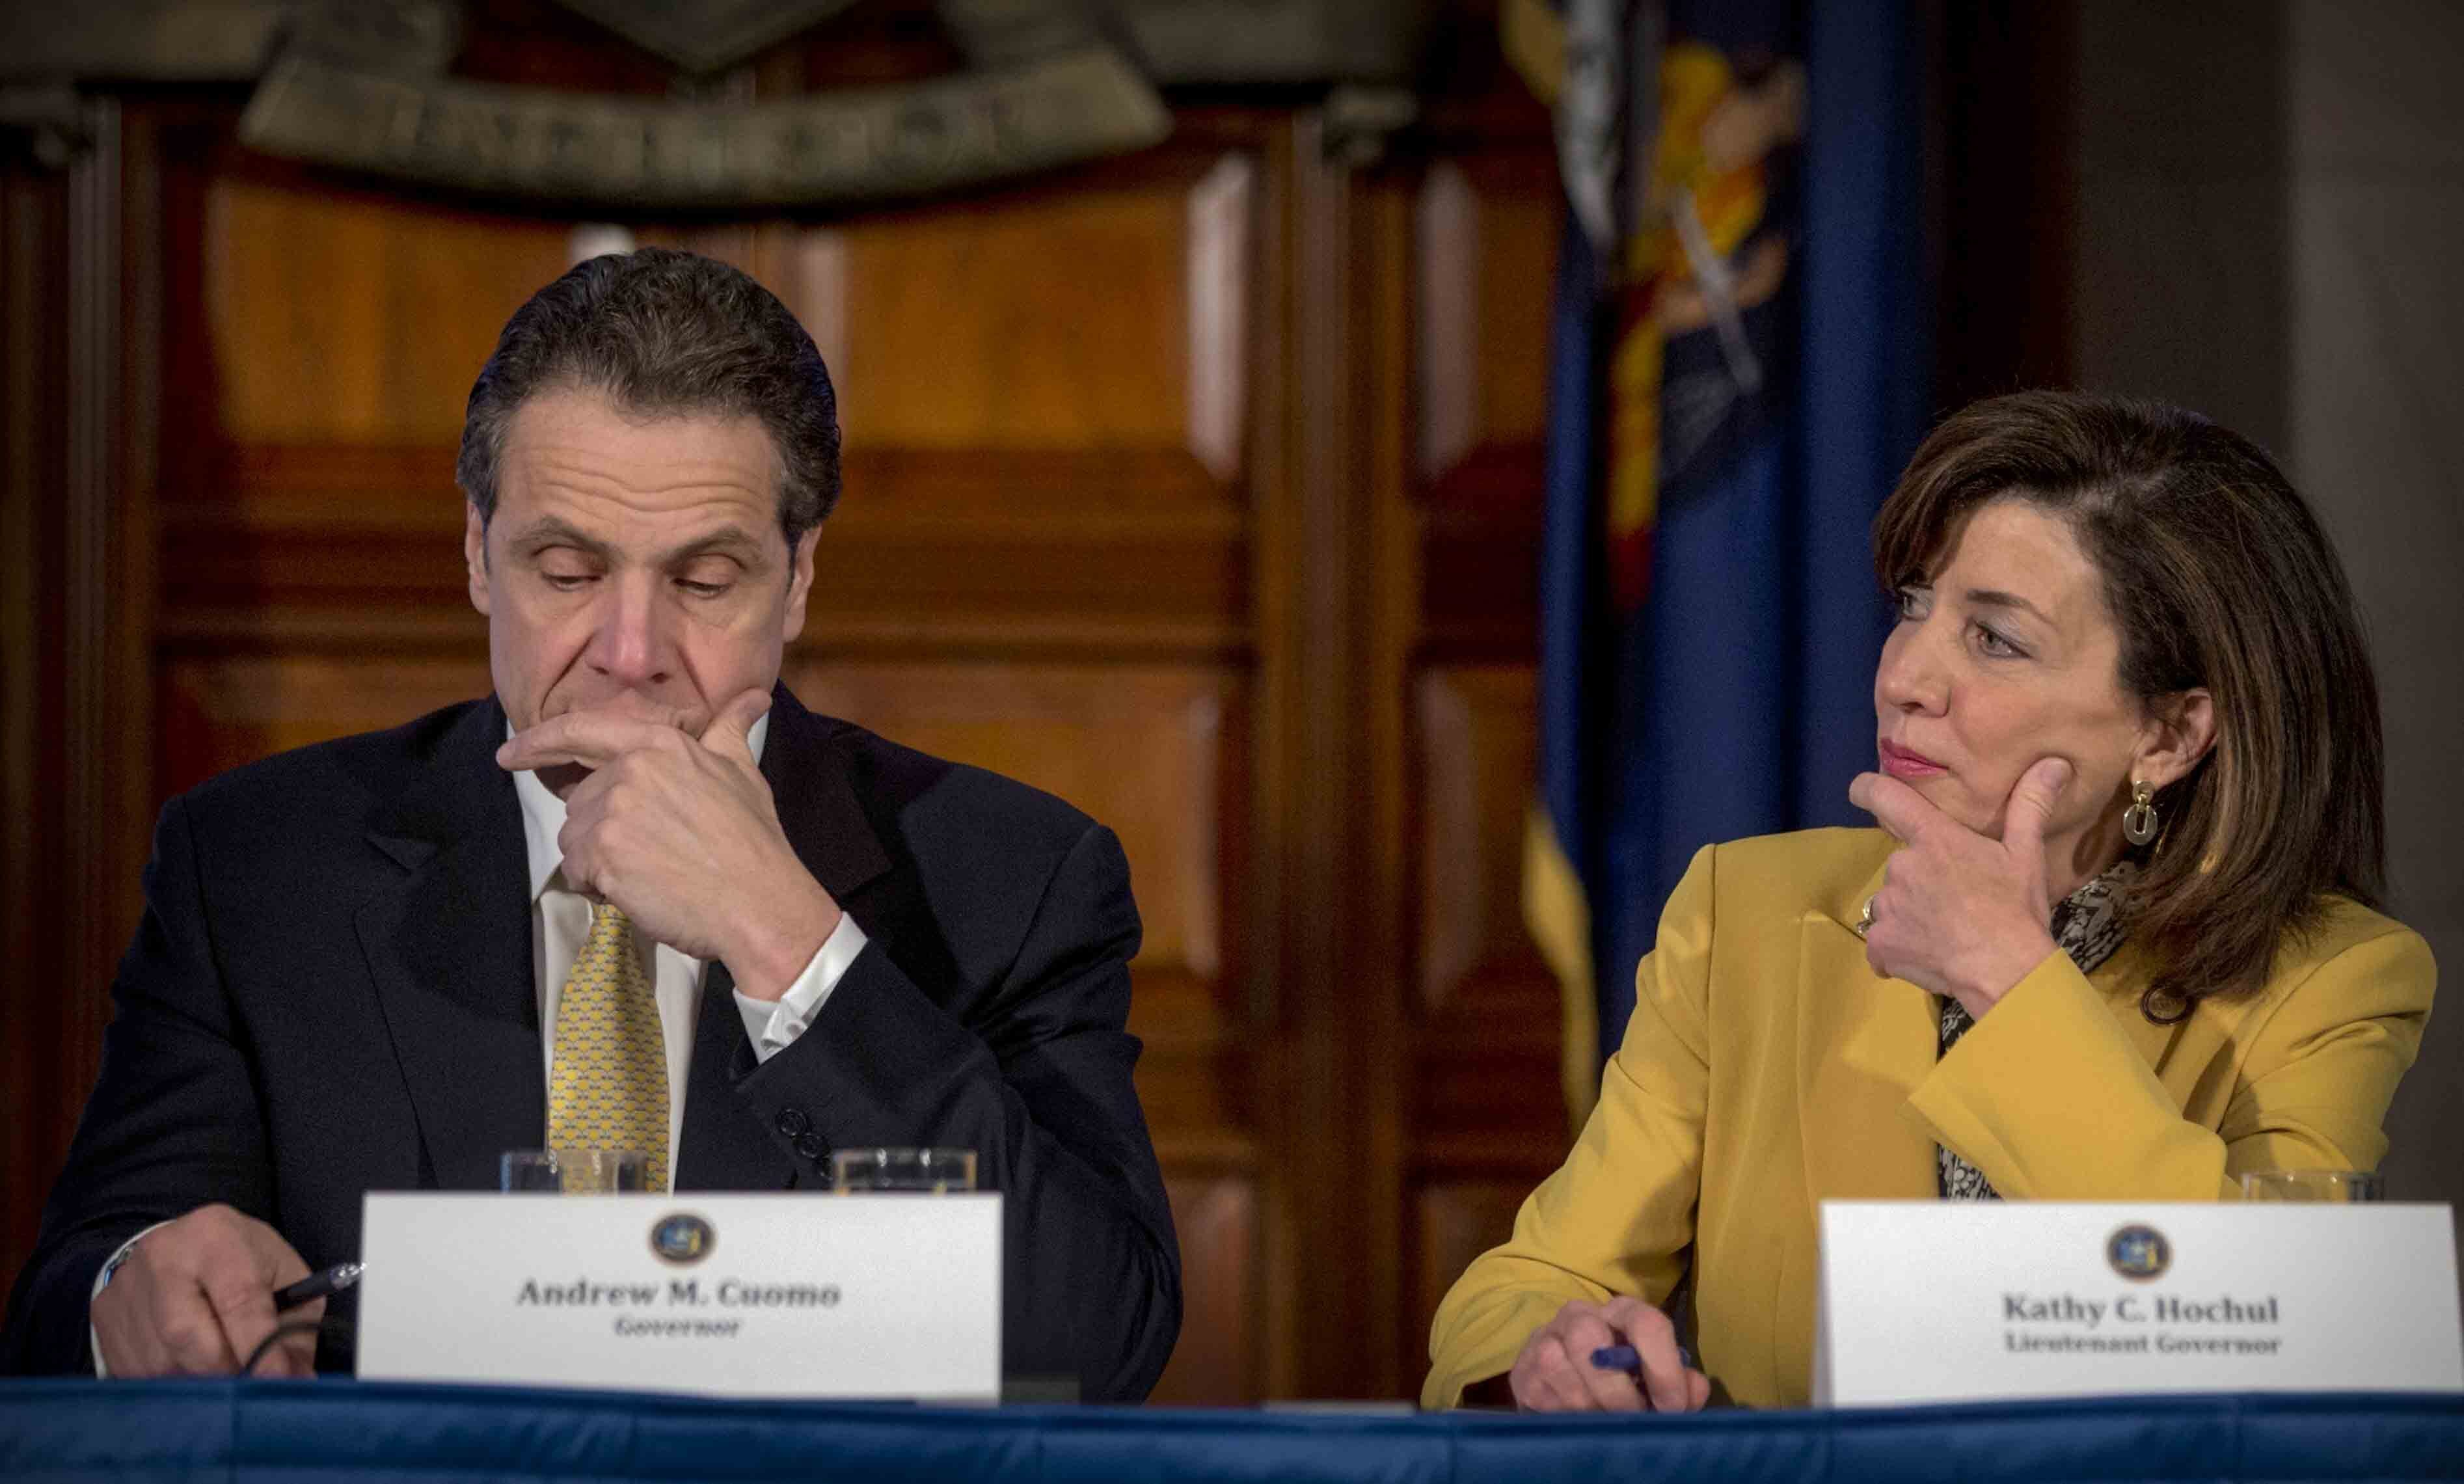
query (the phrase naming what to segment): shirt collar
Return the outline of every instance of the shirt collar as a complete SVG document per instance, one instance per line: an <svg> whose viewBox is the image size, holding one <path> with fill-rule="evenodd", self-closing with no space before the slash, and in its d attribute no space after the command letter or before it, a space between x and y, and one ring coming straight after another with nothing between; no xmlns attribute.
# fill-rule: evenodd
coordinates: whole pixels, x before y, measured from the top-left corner
<svg viewBox="0 0 2464 1484"><path fill-rule="evenodd" d="M538 779L534 771L518 771L514 774L515 787L521 808L529 871L530 900L534 905L551 884L563 886L559 874L562 858L558 840L567 818L566 804ZM763 754L770 716L766 711L747 731L747 746L758 765ZM507 740L511 739L513 729L507 722Z"/></svg>

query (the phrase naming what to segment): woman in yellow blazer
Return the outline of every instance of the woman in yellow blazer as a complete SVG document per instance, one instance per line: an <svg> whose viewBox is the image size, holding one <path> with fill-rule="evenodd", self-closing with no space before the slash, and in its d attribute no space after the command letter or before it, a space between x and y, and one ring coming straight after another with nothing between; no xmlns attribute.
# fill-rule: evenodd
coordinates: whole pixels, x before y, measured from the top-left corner
<svg viewBox="0 0 2464 1484"><path fill-rule="evenodd" d="M1899 611L1875 678L1879 768L1849 790L1882 829L1812 831L1705 847L1669 898L1596 1108L1563 1167L1528 1198L1509 1241L1474 1261L1438 1309L1423 1405L1447 1407L1485 1382L1533 1409L1699 1408L1718 1386L1749 1405L1801 1405L1809 1392L1817 1202L1827 1198L2234 1199L2249 1169L2372 1168L2386 1150L2381 1121L2427 1021L2435 970L2420 937L2372 909L2383 882L2382 759L2376 689L2344 577L2314 516L2262 452L2194 414L2145 404L2038 391L1976 404L1943 424L1921 448L1875 523L1877 570ZM1686 1368L1662 1303L1687 1280L1700 1370ZM1624 1342L1643 1353L1642 1378L1588 1364L1592 1348Z"/></svg>

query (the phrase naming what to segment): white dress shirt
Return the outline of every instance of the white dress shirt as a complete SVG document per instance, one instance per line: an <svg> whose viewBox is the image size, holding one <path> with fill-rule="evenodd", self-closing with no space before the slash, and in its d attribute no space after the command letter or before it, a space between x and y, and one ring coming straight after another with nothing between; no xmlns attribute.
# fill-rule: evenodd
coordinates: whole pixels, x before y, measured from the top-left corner
<svg viewBox="0 0 2464 1484"><path fill-rule="evenodd" d="M565 804L527 770L513 775L521 811L529 870L534 979L540 1026L543 1086L552 1073L556 1022L563 983L588 936L594 903L563 882L559 837L566 818ZM734 997L756 1057L765 1061L802 1035L869 941L851 916L842 913L839 923L779 1002L765 1002L736 992ZM654 995L661 1018L670 1090L670 1187L675 1187L689 1073L707 964L662 944L654 945ZM99 1271L92 1292L98 1296L126 1254L161 1224L130 1237ZM758 763L764 750L769 717L765 714L748 730L747 745ZM98 1377L109 1374L90 1326L90 1340Z"/></svg>

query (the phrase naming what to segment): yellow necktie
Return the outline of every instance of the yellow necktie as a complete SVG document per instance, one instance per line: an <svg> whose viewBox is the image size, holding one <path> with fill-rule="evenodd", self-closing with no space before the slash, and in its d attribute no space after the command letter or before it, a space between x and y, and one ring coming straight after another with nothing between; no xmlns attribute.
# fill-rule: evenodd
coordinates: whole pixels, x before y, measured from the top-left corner
<svg viewBox="0 0 2464 1484"><path fill-rule="evenodd" d="M557 1015L548 1113L548 1144L552 1150L593 1148L640 1151L647 1156L646 1189L664 1192L668 1178L669 1100L665 1048L658 1006L628 917L610 904L595 906L590 932L564 985Z"/></svg>

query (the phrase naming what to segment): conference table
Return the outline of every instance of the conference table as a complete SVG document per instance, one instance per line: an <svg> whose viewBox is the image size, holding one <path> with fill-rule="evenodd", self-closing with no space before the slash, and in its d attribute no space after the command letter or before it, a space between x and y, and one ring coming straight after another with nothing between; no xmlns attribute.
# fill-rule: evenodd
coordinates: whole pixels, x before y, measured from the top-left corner
<svg viewBox="0 0 2464 1484"><path fill-rule="evenodd" d="M342 1381L108 1383L32 1379L0 1383L0 1480L128 1479L334 1480L749 1480L1326 1481L1330 1484L1534 1484L1549 1479L1689 1481L2047 1480L2387 1480L2464 1477L2464 1396L2333 1393L2210 1395L1608 1418L1327 1408L1187 1409L1041 1406L963 1408L720 1400L677 1395Z"/></svg>

